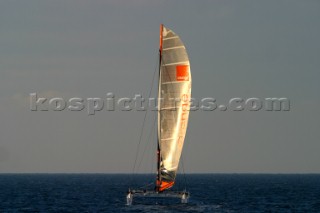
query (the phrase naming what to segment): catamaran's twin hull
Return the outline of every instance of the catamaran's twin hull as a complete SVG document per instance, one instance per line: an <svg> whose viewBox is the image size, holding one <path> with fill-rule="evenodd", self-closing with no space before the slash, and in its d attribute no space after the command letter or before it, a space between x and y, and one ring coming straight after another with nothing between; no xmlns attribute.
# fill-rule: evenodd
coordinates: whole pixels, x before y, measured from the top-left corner
<svg viewBox="0 0 320 213"><path fill-rule="evenodd" d="M129 190L129 191L126 198L127 200L127 205L132 205L134 196L135 197L139 197L154 198L177 198L181 199L181 203L188 203L188 198L189 200L190 195L188 192L184 191L180 192L181 191L168 191L162 192L160 193L156 191L138 190Z"/></svg>

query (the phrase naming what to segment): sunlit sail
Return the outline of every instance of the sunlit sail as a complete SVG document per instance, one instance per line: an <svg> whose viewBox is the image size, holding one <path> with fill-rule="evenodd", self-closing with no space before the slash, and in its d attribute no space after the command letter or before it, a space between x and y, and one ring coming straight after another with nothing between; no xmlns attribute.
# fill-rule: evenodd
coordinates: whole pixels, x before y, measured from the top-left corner
<svg viewBox="0 0 320 213"><path fill-rule="evenodd" d="M178 168L187 128L189 114L190 104L189 102L191 93L191 81L190 64L186 49L179 36L169 29L161 25L160 28L160 53L159 88L158 98L162 101L159 101L158 112L158 165L157 190L162 191L173 186Z"/></svg>

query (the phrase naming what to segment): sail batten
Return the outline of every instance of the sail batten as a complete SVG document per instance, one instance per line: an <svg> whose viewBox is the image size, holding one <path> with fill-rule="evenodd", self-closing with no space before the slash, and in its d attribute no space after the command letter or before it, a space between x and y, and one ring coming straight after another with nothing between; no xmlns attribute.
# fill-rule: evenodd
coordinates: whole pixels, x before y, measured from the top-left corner
<svg viewBox="0 0 320 213"><path fill-rule="evenodd" d="M181 61L179 62L175 62L163 64L162 66L168 66L180 64L184 64L189 65L189 62L188 64L189 61Z"/></svg>
<svg viewBox="0 0 320 213"><path fill-rule="evenodd" d="M164 40L168 40L172 39L179 38L178 36L171 36L173 37L169 37L162 39Z"/></svg>
<svg viewBox="0 0 320 213"><path fill-rule="evenodd" d="M163 51L175 49L184 48L184 49L186 48L182 45L180 46L176 46L168 48L164 48Z"/></svg>
<svg viewBox="0 0 320 213"><path fill-rule="evenodd" d="M183 43L177 34L165 27L161 26L160 29L160 57L159 90L158 94L159 98L158 109L158 132L159 158L157 186L158 191L162 191L173 186L176 176L185 138L189 115L191 92L191 79L190 64L187 52Z"/></svg>

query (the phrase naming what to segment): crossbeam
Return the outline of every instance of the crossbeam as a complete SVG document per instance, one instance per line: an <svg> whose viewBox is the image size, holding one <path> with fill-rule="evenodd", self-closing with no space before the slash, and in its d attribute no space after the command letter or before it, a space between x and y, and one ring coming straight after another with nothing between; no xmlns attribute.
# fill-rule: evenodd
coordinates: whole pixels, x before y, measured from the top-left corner
<svg viewBox="0 0 320 213"><path fill-rule="evenodd" d="M158 198L162 198L166 197L171 198L179 198L181 199L181 203L188 203L189 196L190 196L189 192L185 191L170 191L160 192L148 190L130 190L129 188L129 190L126 197L127 199L127 205L132 205L133 199L135 197L141 197Z"/></svg>

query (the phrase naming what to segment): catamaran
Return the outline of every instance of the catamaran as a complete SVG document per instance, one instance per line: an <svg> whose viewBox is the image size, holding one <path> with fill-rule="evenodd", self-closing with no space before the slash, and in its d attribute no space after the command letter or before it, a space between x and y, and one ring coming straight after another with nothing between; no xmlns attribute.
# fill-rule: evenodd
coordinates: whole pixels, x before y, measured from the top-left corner
<svg viewBox="0 0 320 213"><path fill-rule="evenodd" d="M190 108L191 88L191 79L190 64L186 49L178 35L168 28L164 27L161 23L160 28L159 63L158 96L158 121L157 162L157 172L154 190L141 190L129 189L126 197L127 205L132 205L134 197L173 197L180 198L182 203L187 203L190 195L186 190L182 191L174 191L168 190L174 185L185 138L188 122Z"/></svg>

